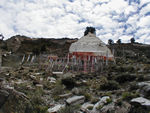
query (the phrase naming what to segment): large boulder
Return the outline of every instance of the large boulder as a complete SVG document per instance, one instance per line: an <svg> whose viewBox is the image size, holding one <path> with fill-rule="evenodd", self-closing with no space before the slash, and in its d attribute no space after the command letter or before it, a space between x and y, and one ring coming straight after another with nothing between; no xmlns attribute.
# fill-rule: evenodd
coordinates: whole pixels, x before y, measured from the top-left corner
<svg viewBox="0 0 150 113"><path fill-rule="evenodd" d="M139 89L140 87L140 93L141 91L142 96L146 97L150 96L150 81L146 81L148 82L142 82L138 83Z"/></svg>
<svg viewBox="0 0 150 113"><path fill-rule="evenodd" d="M66 102L67 104L71 105L80 104L84 103L85 97L83 96L74 96L72 97L67 99Z"/></svg>
<svg viewBox="0 0 150 113"><path fill-rule="evenodd" d="M85 103L81 106L81 110L85 112L91 112L88 110L92 110L94 106L94 104L89 103Z"/></svg>
<svg viewBox="0 0 150 113"><path fill-rule="evenodd" d="M55 105L54 107L48 109L48 113L57 113L60 109L65 107L65 105L57 104L59 105Z"/></svg>
<svg viewBox="0 0 150 113"><path fill-rule="evenodd" d="M139 98L135 98L131 100L131 103L134 104L134 103L138 103L142 106L144 106L149 109L150 109L150 100L147 99L142 97L137 97Z"/></svg>
<svg viewBox="0 0 150 113"><path fill-rule="evenodd" d="M99 99L101 100L95 104L93 108L92 113L99 113L98 110L99 107L101 106L101 107L105 104L106 104L108 99L110 99L110 97L109 96L105 96Z"/></svg>
<svg viewBox="0 0 150 113"><path fill-rule="evenodd" d="M147 99L142 97L137 97L139 98L135 98L131 100L130 105L131 103L131 108L130 113L137 113L138 110L138 113L149 113L150 109L150 100Z"/></svg>

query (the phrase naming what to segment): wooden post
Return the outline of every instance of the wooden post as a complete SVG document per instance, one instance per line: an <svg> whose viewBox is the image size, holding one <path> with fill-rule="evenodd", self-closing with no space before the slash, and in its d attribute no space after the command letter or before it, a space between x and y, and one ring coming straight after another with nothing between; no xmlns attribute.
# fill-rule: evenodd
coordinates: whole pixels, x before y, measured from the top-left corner
<svg viewBox="0 0 150 113"><path fill-rule="evenodd" d="M2 55L0 50L0 69L1 71L2 63Z"/></svg>
<svg viewBox="0 0 150 113"><path fill-rule="evenodd" d="M91 58L91 72L93 72L94 68L93 55Z"/></svg>
<svg viewBox="0 0 150 113"><path fill-rule="evenodd" d="M84 60L84 73L88 72L87 71L87 59L85 55Z"/></svg>
<svg viewBox="0 0 150 113"><path fill-rule="evenodd" d="M106 65L108 65L108 50L106 53Z"/></svg>

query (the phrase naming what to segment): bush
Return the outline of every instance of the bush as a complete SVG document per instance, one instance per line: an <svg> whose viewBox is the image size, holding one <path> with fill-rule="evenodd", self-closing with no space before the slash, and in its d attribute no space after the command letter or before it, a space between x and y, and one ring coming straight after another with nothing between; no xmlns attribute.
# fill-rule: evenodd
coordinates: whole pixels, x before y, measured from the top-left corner
<svg viewBox="0 0 150 113"><path fill-rule="evenodd" d="M135 70L133 66L116 66L114 69L115 71L120 72L134 72ZM122 62L122 61L121 60L121 62Z"/></svg>
<svg viewBox="0 0 150 113"><path fill-rule="evenodd" d="M139 94L137 93L125 92L122 94L122 99L125 100L129 101L130 100L139 96Z"/></svg>
<svg viewBox="0 0 150 113"><path fill-rule="evenodd" d="M92 105L93 104L96 104L99 100L99 98L93 97L91 100Z"/></svg>
<svg viewBox="0 0 150 113"><path fill-rule="evenodd" d="M85 101L90 101L92 97L90 94L85 92L84 94L85 98Z"/></svg>
<svg viewBox="0 0 150 113"><path fill-rule="evenodd" d="M111 98L107 98L106 101L105 105L106 105L112 102L112 99Z"/></svg>
<svg viewBox="0 0 150 113"><path fill-rule="evenodd" d="M124 83L128 81L132 81L136 79L136 76L135 75L125 74L121 74L123 75L118 75L115 79L116 81L120 83Z"/></svg>
<svg viewBox="0 0 150 113"><path fill-rule="evenodd" d="M110 80L112 81L108 81L108 82L101 85L100 86L100 90L115 90L119 89L119 85L116 81Z"/></svg>
<svg viewBox="0 0 150 113"><path fill-rule="evenodd" d="M118 99L115 104L118 106L122 106L123 102L123 100L122 99Z"/></svg>
<svg viewBox="0 0 150 113"><path fill-rule="evenodd" d="M56 96L62 94L64 91L63 86L59 83L57 83L53 91L53 96Z"/></svg>
<svg viewBox="0 0 150 113"><path fill-rule="evenodd" d="M142 81L146 80L145 79L144 75L138 75L137 77L137 81L141 82Z"/></svg>
<svg viewBox="0 0 150 113"><path fill-rule="evenodd" d="M131 83L129 89L130 91L137 90L139 88L136 82L132 82L134 83Z"/></svg>
<svg viewBox="0 0 150 113"><path fill-rule="evenodd" d="M61 80L61 83L65 85L67 89L71 89L75 87L76 85L76 83L74 79L70 77L69 78L65 78Z"/></svg>
<svg viewBox="0 0 150 113"><path fill-rule="evenodd" d="M87 107L88 110L92 110L93 108L93 106L91 106Z"/></svg>

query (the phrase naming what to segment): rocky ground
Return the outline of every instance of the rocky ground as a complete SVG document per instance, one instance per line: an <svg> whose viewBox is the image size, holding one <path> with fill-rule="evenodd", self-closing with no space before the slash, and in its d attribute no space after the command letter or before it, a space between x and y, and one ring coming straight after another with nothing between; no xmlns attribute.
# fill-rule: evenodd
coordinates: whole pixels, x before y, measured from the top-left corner
<svg viewBox="0 0 150 113"><path fill-rule="evenodd" d="M142 47L144 50L143 44L140 49L137 45L130 45L126 46L122 45L115 45L109 47L112 49L116 47L116 62L109 65L101 72L89 73L85 74L81 73L72 73L68 72L62 75L57 75L50 72L45 71L45 69L38 66L39 65L31 66L20 66L16 68L11 67L3 67L0 72L0 113L149 113L150 111L150 63L149 54L146 49L144 53L141 49Z"/></svg>

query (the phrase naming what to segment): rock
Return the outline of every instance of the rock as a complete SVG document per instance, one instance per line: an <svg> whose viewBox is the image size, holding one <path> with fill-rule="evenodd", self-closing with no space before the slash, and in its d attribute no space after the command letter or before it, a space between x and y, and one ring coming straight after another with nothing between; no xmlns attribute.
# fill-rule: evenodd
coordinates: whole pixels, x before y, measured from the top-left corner
<svg viewBox="0 0 150 113"><path fill-rule="evenodd" d="M73 88L72 91L73 94L78 95L80 91L79 90L78 88Z"/></svg>
<svg viewBox="0 0 150 113"><path fill-rule="evenodd" d="M43 73L35 73L35 75L39 75Z"/></svg>
<svg viewBox="0 0 150 113"><path fill-rule="evenodd" d="M72 93L66 93L68 94L59 95L60 98L66 98L72 95Z"/></svg>
<svg viewBox="0 0 150 113"><path fill-rule="evenodd" d="M36 79L36 77L32 75L30 75L30 78L34 80Z"/></svg>
<svg viewBox="0 0 150 113"><path fill-rule="evenodd" d="M141 94L145 97L150 96L150 81L146 81L148 82L142 82L138 83L138 85L140 89Z"/></svg>
<svg viewBox="0 0 150 113"><path fill-rule="evenodd" d="M36 84L36 87L41 88L43 88L43 85L41 84Z"/></svg>
<svg viewBox="0 0 150 113"><path fill-rule="evenodd" d="M115 113L129 113L130 109L131 109L131 105L127 102L122 102L122 106L116 106L115 109ZM131 111L131 113L132 113L132 112Z"/></svg>
<svg viewBox="0 0 150 113"><path fill-rule="evenodd" d="M41 83L43 80L43 78L40 78Z"/></svg>
<svg viewBox="0 0 150 113"><path fill-rule="evenodd" d="M0 90L0 109L6 101L9 95L9 93L8 92L4 90Z"/></svg>
<svg viewBox="0 0 150 113"><path fill-rule="evenodd" d="M142 106L144 106L150 110L150 100L147 99L142 97L137 97L139 98L135 98L131 100L131 105L138 103L139 104Z"/></svg>
<svg viewBox="0 0 150 113"><path fill-rule="evenodd" d="M70 105L71 103L71 105L80 104L84 103L85 97L83 96L74 96L72 97L67 99L66 102L66 103Z"/></svg>
<svg viewBox="0 0 150 113"><path fill-rule="evenodd" d="M84 112L88 112L93 109L94 105L95 104L85 103L81 106L81 110Z"/></svg>
<svg viewBox="0 0 150 113"><path fill-rule="evenodd" d="M48 77L47 80L48 81L51 83L56 83L56 79L53 77Z"/></svg>
<svg viewBox="0 0 150 113"><path fill-rule="evenodd" d="M4 78L0 78L0 82L3 82L5 79Z"/></svg>
<svg viewBox="0 0 150 113"><path fill-rule="evenodd" d="M6 76L10 76L12 74L8 73L7 72Z"/></svg>
<svg viewBox="0 0 150 113"><path fill-rule="evenodd" d="M115 104L114 103L110 103L112 104L105 105L100 111L103 113L113 113L115 110Z"/></svg>
<svg viewBox="0 0 150 113"><path fill-rule="evenodd" d="M11 90L13 90L15 88L7 84L6 85L5 83L4 88Z"/></svg>
<svg viewBox="0 0 150 113"><path fill-rule="evenodd" d="M63 74L63 76L61 75L62 78L74 77L76 76L72 73L68 72L68 73Z"/></svg>
<svg viewBox="0 0 150 113"><path fill-rule="evenodd" d="M92 113L97 113L97 109L99 106L103 106L106 102L107 104L107 99L111 99L110 98L109 96L105 96L101 98L100 101L95 104L93 108Z"/></svg>
<svg viewBox="0 0 150 113"><path fill-rule="evenodd" d="M150 81L145 81L147 82L139 82L138 85L141 89L142 88L145 86L150 86Z"/></svg>
<svg viewBox="0 0 150 113"><path fill-rule="evenodd" d="M57 105L53 107L48 109L48 113L57 113L60 109L65 107L65 105L57 104L59 105Z"/></svg>
<svg viewBox="0 0 150 113"><path fill-rule="evenodd" d="M20 84L25 83L25 81L23 81L20 79L17 80L19 81L14 82L19 85Z"/></svg>
<svg viewBox="0 0 150 113"><path fill-rule="evenodd" d="M25 86L28 88L26 89L32 90L36 89L34 88L30 85Z"/></svg>

